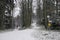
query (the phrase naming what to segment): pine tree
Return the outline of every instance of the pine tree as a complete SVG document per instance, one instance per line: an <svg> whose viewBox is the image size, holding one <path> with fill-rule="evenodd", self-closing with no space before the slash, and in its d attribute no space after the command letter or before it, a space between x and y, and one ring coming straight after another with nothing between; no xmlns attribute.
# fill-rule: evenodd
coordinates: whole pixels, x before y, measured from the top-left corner
<svg viewBox="0 0 60 40"><path fill-rule="evenodd" d="M6 14L8 13L11 14L11 11L13 9L13 1L12 0L0 0L0 13L1 15L0 15L0 29L5 29L5 26L7 27L7 26L4 24L5 23L5 21L8 22L5 20L5 18L6 17L5 14ZM8 12L6 13L6 9ZM9 20L11 19L8 17ZM10 22L12 22L10 21ZM9 26L8 27L9 27ZM10 27L11 27L11 26Z"/></svg>

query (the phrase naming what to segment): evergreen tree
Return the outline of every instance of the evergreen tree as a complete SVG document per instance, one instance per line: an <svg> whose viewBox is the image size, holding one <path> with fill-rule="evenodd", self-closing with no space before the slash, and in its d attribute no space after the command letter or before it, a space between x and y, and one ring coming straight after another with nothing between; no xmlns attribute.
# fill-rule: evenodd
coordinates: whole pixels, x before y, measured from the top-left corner
<svg viewBox="0 0 60 40"><path fill-rule="evenodd" d="M13 1L12 0L0 0L0 29L5 29L5 26L7 27L7 26L4 24L5 23L5 20L6 22L8 21L6 21L7 19L5 19L7 13L11 14L11 11L13 9ZM9 20L11 19L8 17ZM8 10L6 11L6 10ZM8 12L7 11L8 11ZM7 13L6 12L7 12ZM11 22L11 21L10 22ZM9 26L8 27L9 27ZM11 27L11 26L10 27Z"/></svg>

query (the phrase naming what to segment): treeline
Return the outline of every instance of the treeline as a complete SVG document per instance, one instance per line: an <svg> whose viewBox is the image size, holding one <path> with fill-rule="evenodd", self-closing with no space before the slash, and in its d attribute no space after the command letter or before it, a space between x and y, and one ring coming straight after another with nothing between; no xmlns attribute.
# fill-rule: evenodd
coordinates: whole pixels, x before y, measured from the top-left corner
<svg viewBox="0 0 60 40"><path fill-rule="evenodd" d="M13 8L14 8L14 0L0 0L0 29L9 29L9 28L15 28L13 26L15 26L15 23L17 23L17 25L16 26L18 26L18 25L22 27L26 27L27 28L27 27L30 27L32 22L32 19L34 19L35 18L37 20L37 23L38 25L41 25L41 22L43 18L45 18L45 20L47 20L47 16L48 14L51 15L51 13L53 14L55 9L57 11L56 13L58 12L57 9L58 7L57 7L58 1L55 0L37 0L37 1L34 1L34 0L20 0L21 1L20 6L22 7L20 8L21 10L20 10L20 16L18 16L15 18L13 17L13 13L11 13L13 11ZM35 6L32 4L36 2ZM45 23L47 25L47 21L45 21ZM55 1L57 3L55 6ZM18 1L18 0L15 0L15 1ZM35 10L35 13L34 13L34 10ZM36 8L36 9L33 8ZM9 14L7 15L7 14ZM35 14L37 14L35 15ZM9 15L9 16L8 16ZM20 20L20 21L19 21Z"/></svg>

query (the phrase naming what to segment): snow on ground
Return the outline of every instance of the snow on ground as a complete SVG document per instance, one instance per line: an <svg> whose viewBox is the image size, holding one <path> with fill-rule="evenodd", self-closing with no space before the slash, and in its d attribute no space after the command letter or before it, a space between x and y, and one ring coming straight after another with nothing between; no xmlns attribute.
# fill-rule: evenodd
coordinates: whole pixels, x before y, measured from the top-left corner
<svg viewBox="0 0 60 40"><path fill-rule="evenodd" d="M50 31L46 30L35 30L33 34L33 35L35 38L35 40L60 40L60 32L55 31L51 31L50 29Z"/></svg>
<svg viewBox="0 0 60 40"><path fill-rule="evenodd" d="M19 30L16 29L13 31L6 32L0 33L0 40L60 40L60 32L58 31L45 30L44 27L45 26L39 26L41 27L36 26L36 23L35 23L31 25L33 28L29 29ZM35 26L36 27L34 27L34 26Z"/></svg>
<svg viewBox="0 0 60 40"><path fill-rule="evenodd" d="M34 39L31 34L33 31L32 29L28 29L24 30L16 30L4 33L0 33L0 40L34 40Z"/></svg>

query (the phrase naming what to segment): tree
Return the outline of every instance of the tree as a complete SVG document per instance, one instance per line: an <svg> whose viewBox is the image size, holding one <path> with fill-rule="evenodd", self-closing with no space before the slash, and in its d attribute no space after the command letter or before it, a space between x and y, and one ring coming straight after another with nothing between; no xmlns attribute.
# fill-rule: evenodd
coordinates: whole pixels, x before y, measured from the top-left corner
<svg viewBox="0 0 60 40"><path fill-rule="evenodd" d="M0 13L1 15L0 15L0 29L5 29L5 26L8 27L6 26L7 24L4 24L5 23L5 21L8 22L6 21L7 19L5 19L6 18L6 14L8 14L9 13L11 15L11 10L13 10L13 1L12 0L0 0ZM10 20L11 16L10 16L10 18L8 18ZM6 10L8 10L6 11ZM9 11L7 12L7 11ZM10 21L11 22L11 21ZM9 26L8 26L9 27ZM10 27L11 27L11 26Z"/></svg>
<svg viewBox="0 0 60 40"><path fill-rule="evenodd" d="M22 18L23 22L23 27L26 26L24 27L29 27L31 25L31 21L32 11L32 0L23 0L25 1L22 0L22 16L23 20Z"/></svg>
<svg viewBox="0 0 60 40"><path fill-rule="evenodd" d="M44 19L45 19L45 27L48 28L47 24L48 25L48 19L47 19L47 15L50 15L52 17L55 15L55 8L57 8L55 7L55 0L43 0L43 14L44 14ZM54 14L53 13L54 13ZM53 16L52 15L53 15Z"/></svg>
<svg viewBox="0 0 60 40"><path fill-rule="evenodd" d="M41 25L41 20L43 16L41 6L41 5L40 1L42 0L37 0L37 11L36 9L37 13L37 21L38 19L37 24Z"/></svg>

